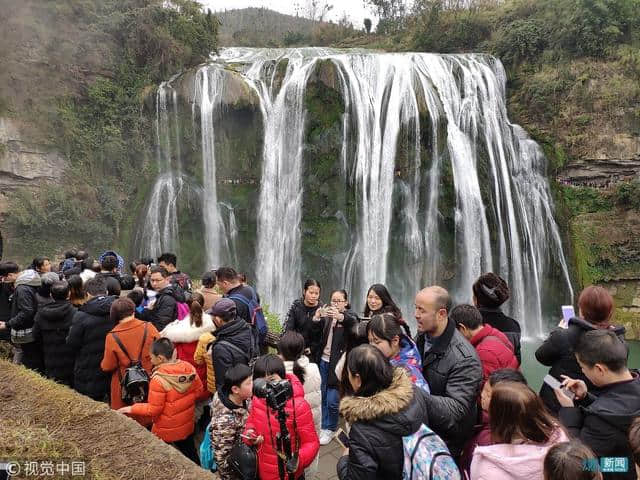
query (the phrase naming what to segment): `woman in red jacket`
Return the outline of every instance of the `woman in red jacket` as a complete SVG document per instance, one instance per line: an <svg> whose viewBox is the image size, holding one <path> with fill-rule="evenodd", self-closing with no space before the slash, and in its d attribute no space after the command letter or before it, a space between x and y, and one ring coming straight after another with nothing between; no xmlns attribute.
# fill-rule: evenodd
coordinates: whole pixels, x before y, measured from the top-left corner
<svg viewBox="0 0 640 480"><path fill-rule="evenodd" d="M304 391L303 387L295 375L285 374L285 367L283 361L276 355L270 354L260 357L255 363L253 376L254 380L261 378L271 381L288 380L291 384L293 391L293 398L286 401L285 410L288 415L287 420L287 428L290 434L293 453L297 452L299 463L293 478L298 479L304 475L304 469L310 465L318 453L319 447L319 441L315 428L311 408L304 398ZM277 450L276 436L280 429L275 412L267 406L266 399L254 396L251 405L245 428L245 436L256 438L255 442L258 446L258 463L259 479L264 480L280 480Z"/></svg>

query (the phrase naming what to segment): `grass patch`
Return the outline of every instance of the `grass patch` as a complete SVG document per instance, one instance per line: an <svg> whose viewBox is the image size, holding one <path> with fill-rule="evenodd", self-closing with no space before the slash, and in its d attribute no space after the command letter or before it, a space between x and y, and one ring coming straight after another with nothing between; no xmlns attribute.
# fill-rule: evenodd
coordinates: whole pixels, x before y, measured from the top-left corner
<svg viewBox="0 0 640 480"><path fill-rule="evenodd" d="M5 360L0 360L0 382L3 386L0 396L0 449L5 459L20 461L31 459L49 460L66 459L87 462L87 475L83 478L100 479L124 479L147 480L170 479L196 480L213 479L218 477L203 470L191 462L175 449L163 442L136 422L110 409L107 405L90 399L22 367L14 365Z"/></svg>

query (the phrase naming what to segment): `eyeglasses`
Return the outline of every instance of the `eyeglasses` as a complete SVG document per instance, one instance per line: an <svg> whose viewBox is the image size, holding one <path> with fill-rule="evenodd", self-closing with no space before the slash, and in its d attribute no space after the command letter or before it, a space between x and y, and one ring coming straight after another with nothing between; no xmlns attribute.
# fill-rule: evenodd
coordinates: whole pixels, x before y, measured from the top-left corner
<svg viewBox="0 0 640 480"><path fill-rule="evenodd" d="M331 303L346 303L346 300L331 300Z"/></svg>

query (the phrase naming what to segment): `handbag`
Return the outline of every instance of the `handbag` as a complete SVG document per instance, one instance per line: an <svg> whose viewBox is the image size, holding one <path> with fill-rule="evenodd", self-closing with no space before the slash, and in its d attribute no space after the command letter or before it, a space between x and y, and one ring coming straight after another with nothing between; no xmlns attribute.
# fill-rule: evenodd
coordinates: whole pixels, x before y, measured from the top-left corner
<svg viewBox="0 0 640 480"><path fill-rule="evenodd" d="M255 447L246 444L240 440L240 436L235 441L234 445L227 458L227 464L232 471L235 477L241 480L254 480L258 479L257 470L258 463L257 458L257 453Z"/></svg>

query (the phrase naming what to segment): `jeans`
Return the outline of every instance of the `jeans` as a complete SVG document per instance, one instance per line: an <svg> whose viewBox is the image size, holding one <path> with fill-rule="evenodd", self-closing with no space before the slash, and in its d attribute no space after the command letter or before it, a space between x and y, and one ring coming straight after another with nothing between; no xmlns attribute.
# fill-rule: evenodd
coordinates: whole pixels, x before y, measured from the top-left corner
<svg viewBox="0 0 640 480"><path fill-rule="evenodd" d="M319 367L321 378L322 410L322 415L321 428L327 430L336 431L338 427L339 415L339 403L340 399L338 389L327 387L330 370L330 363L321 359Z"/></svg>

